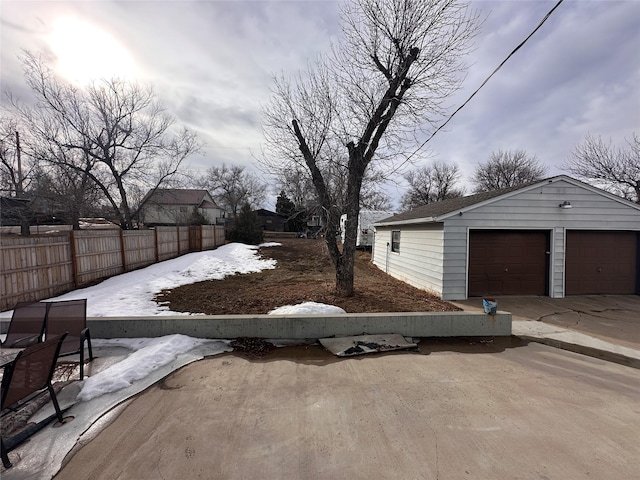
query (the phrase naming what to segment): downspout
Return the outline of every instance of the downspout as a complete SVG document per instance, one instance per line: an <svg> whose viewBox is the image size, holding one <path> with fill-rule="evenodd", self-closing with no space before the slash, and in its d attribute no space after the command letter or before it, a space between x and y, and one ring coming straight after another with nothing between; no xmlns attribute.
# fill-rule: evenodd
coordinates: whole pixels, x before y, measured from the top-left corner
<svg viewBox="0 0 640 480"><path fill-rule="evenodd" d="M389 267L389 256L390 246L390 242L387 242L386 249L385 269L385 273L389 274L388 273Z"/></svg>

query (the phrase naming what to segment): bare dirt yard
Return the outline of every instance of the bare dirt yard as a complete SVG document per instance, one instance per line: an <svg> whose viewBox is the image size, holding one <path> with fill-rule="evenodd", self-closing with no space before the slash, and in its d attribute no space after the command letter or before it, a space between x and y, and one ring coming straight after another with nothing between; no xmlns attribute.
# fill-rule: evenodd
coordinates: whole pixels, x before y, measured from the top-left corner
<svg viewBox="0 0 640 480"><path fill-rule="evenodd" d="M349 298L339 297L334 293L335 273L324 240L298 239L277 239L281 246L260 248L259 252L262 257L276 259L277 268L257 273L231 276L224 279L201 282L165 291L155 298L160 302L168 302L170 310L215 315L242 314L265 314L280 306L297 304L310 301L338 306L350 313L437 311L455 311L459 308L438 298L390 277L372 264L370 251L357 251L355 266L355 295Z"/></svg>

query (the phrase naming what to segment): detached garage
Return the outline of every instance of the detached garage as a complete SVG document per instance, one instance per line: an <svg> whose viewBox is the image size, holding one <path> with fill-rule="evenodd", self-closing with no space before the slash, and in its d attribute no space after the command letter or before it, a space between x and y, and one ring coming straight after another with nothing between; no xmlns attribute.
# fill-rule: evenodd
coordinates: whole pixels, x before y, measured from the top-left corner
<svg viewBox="0 0 640 480"><path fill-rule="evenodd" d="M415 286L433 292L448 301L490 295L530 295L560 297L583 294L640 294L640 206L566 176L559 176L523 186L453 199L427 205L377 222L372 261L376 266L393 276Z"/></svg>

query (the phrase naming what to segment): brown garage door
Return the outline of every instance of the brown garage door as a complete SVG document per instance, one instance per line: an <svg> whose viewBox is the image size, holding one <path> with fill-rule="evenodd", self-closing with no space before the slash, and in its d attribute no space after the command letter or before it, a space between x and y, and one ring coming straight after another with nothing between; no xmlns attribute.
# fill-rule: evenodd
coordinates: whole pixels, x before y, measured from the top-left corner
<svg viewBox="0 0 640 480"><path fill-rule="evenodd" d="M579 231L567 231L566 248L566 295L597 294L632 294L637 293L638 259L638 232Z"/></svg>
<svg viewBox="0 0 640 480"><path fill-rule="evenodd" d="M549 232L545 231L494 231L470 231L469 266L469 296L502 295L547 295Z"/></svg>

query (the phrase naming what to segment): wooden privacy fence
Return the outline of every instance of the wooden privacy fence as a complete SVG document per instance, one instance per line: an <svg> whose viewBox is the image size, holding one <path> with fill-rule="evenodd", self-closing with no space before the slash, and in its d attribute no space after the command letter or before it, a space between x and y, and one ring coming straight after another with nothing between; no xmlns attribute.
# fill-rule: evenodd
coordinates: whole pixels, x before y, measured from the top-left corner
<svg viewBox="0 0 640 480"><path fill-rule="evenodd" d="M0 236L0 311L12 309L18 301L35 301L56 296L79 287L86 286L109 277L140 268L191 252L212 249L225 243L225 226L211 225L201 226L159 227L149 230L92 230L64 232L57 234L22 237Z"/></svg>

